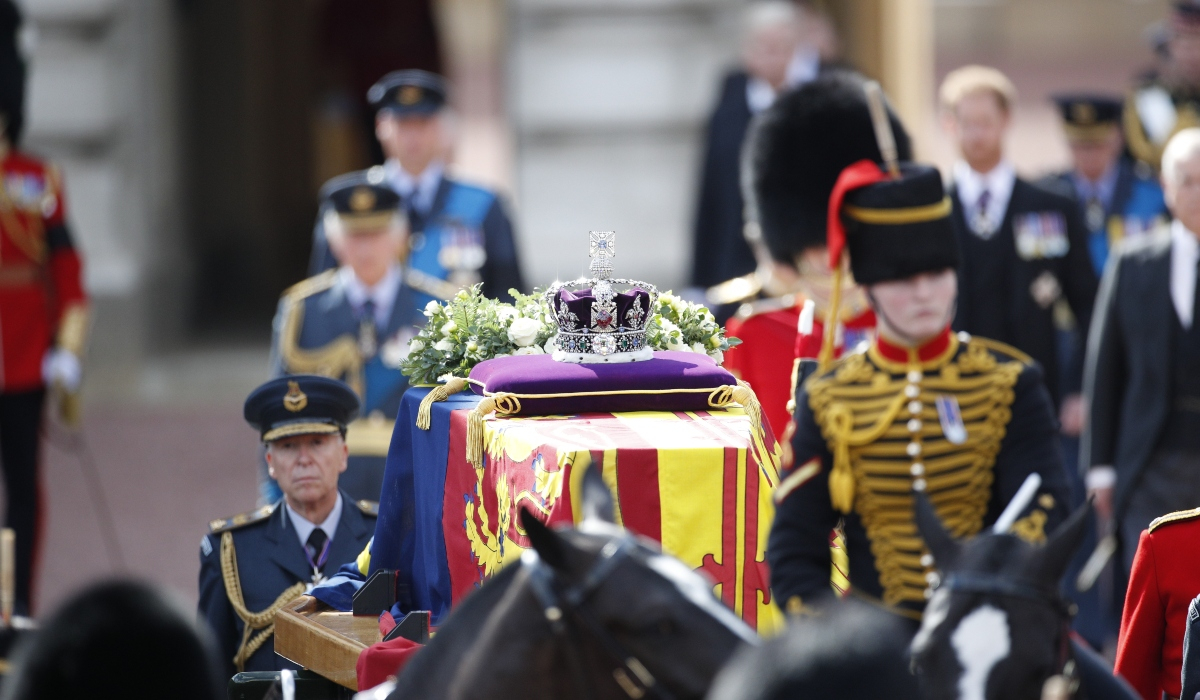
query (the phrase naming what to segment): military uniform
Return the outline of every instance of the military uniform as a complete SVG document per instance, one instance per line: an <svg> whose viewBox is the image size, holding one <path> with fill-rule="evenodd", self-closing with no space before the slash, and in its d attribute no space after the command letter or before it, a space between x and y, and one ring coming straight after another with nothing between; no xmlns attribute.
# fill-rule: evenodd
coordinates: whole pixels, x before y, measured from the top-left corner
<svg viewBox="0 0 1200 700"><path fill-rule="evenodd" d="M498 196L490 190L463 182L446 174L442 163L431 163L429 172L436 176L427 204L419 191L406 192L403 183L405 177L396 160L388 160L384 165L330 180L324 191L344 185L346 181L356 179L394 188L404 196L411 233L411 251L406 262L409 284L419 292L413 302L421 309L429 300L447 300L459 289L481 282L486 297L508 299L508 289L524 290L512 224ZM445 107L447 86L441 77L418 69L390 73L373 86L368 94L369 101L376 110L389 112L399 118L410 116L431 116ZM316 275L338 265L326 241L322 218L317 217L309 274ZM322 209L327 207L328 197L322 196Z"/></svg>
<svg viewBox="0 0 1200 700"><path fill-rule="evenodd" d="M335 502L323 523L313 523L291 510L286 499L249 513L212 521L200 544L199 617L208 624L218 644L226 679L236 671L268 671L297 667L274 653L273 636L275 614L284 606L348 562L354 561L373 536L378 509L377 501L357 500L339 489ZM345 434L347 424L358 412L360 402L348 386L335 380L310 374L270 380L251 393L244 406L244 418L259 432L264 443L314 435Z"/></svg>
<svg viewBox="0 0 1200 700"><path fill-rule="evenodd" d="M874 601L896 614L919 620L937 574L914 523L912 492L924 490L955 537L972 536L994 522L1029 474L1039 473L1043 480L1032 510L1013 527L1016 534L1038 541L1065 516L1067 496L1052 406L1036 365L1023 353L1002 344L945 330L916 348L899 347L880 336L808 379L797 390L792 464L774 495L777 510L767 549L774 599L792 613L832 596L827 532L841 521L849 563L851 594ZM934 168L905 166L900 180L888 180L872 162L849 167L831 198L831 210L846 215L846 234L831 228L831 239L847 240L854 277L867 285L955 267L957 256L940 176ZM838 255L843 244L831 242L831 255Z"/></svg>
<svg viewBox="0 0 1200 700"><path fill-rule="evenodd" d="M317 374L345 381L361 398L363 417L351 424L347 436L351 456L349 469L341 476L340 487L356 499L378 500L382 483L383 469L400 400L409 385L398 367L408 351L409 342L425 319L417 302L425 297L410 285L411 275L397 265L376 287L392 284L391 308L384 323L376 316L380 306L372 299L352 301L351 287L356 284L353 271L348 267L327 271L294 286L283 293L274 322L271 364L273 375ZM400 198L387 187L350 183L331 192L331 209L345 221L358 216L374 217L396 215ZM356 213L351 208L357 194L370 192L371 205ZM266 500L274 501L280 495L274 490ZM367 199L358 198L361 207Z"/></svg>
<svg viewBox="0 0 1200 700"><path fill-rule="evenodd" d="M16 531L15 609L23 615L30 612L34 563L38 545L40 489L39 476L41 429L47 386L63 376L55 371L66 364L77 385L87 329L87 297L82 284L81 260L70 236L61 176L57 170L40 159L18 150L23 122L25 67L14 44L21 18L16 5L7 1L0 3L0 461L4 480L6 525ZM63 417L69 421L77 420L75 397L66 395L76 387L61 384Z"/></svg>
<svg viewBox="0 0 1200 700"><path fill-rule="evenodd" d="M1067 170L1050 176L1040 183L1076 200L1088 233L1088 248L1097 276L1102 274L1110 249L1123 238L1143 235L1169 219L1161 186L1150 167L1143 163L1119 157L1097 183L1090 182L1073 170ZM1122 105L1120 99L1094 95L1062 95L1055 98L1068 140L1075 141L1103 140L1119 125Z"/></svg>
<svg viewBox="0 0 1200 700"><path fill-rule="evenodd" d="M1140 695L1148 700L1159 700L1163 693L1172 698L1180 697L1184 639L1191 601L1200 593L1200 558L1195 556L1196 543L1200 538L1200 508L1168 514L1156 519L1142 532L1133 564L1126 596L1114 671L1125 677Z"/></svg>
<svg viewBox="0 0 1200 700"><path fill-rule="evenodd" d="M217 640L226 678L238 671L268 671L299 667L274 653L273 636L274 615L283 605L306 592L314 582L314 572L282 502L230 518L214 520L200 546L199 607L201 618L208 624ZM341 513L322 573L331 573L344 564L355 560L373 535L378 509L377 502L351 500L343 491ZM247 620L252 628L246 633Z"/></svg>

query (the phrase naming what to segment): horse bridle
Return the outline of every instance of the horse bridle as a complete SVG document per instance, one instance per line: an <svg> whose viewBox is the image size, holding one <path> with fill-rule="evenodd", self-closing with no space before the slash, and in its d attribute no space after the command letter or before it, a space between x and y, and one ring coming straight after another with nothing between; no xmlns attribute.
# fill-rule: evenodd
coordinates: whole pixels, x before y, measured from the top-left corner
<svg viewBox="0 0 1200 700"><path fill-rule="evenodd" d="M561 589L555 571L538 557L522 556L522 565L528 572L532 590L555 636L564 639L568 659L577 689L583 697L595 697L595 688L586 681L576 625L570 624L572 619L596 641L615 664L612 673L614 681L632 700L639 700L648 695L665 700L673 700L674 696L669 691L657 684L656 679L639 659L608 632L583 605L623 560L630 557L637 546L631 537L625 536L603 546L595 563L579 583Z"/></svg>
<svg viewBox="0 0 1200 700"><path fill-rule="evenodd" d="M1074 697L1080 685L1080 681L1070 646L1071 621L1075 614L1074 605L1068 601L1056 590L1050 590L1027 583L998 579L993 576L960 572L949 574L939 587L951 593L981 594L1028 600L1049 606L1059 619L1059 646L1056 675L1060 676L1066 681L1070 698Z"/></svg>

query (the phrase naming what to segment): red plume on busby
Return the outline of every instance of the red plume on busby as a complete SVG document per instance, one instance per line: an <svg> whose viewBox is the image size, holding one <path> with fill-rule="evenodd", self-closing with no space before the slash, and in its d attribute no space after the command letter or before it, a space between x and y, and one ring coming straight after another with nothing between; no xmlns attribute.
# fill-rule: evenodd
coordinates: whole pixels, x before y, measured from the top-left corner
<svg viewBox="0 0 1200 700"><path fill-rule="evenodd" d="M26 72L25 62L18 48L18 36L22 22L22 16L20 10L12 0L0 0L0 113L4 118L5 125L4 132L10 142L15 145L19 143L24 123Z"/></svg>
<svg viewBox="0 0 1200 700"><path fill-rule="evenodd" d="M833 70L783 95L757 119L748 137L744 153L744 188L751 217L757 218L766 245L776 260L794 264L796 256L809 248L826 245L826 228L829 198L841 171L858 160L882 161L883 157L877 143L864 90L865 78L851 70ZM910 140L898 118L888 111L900 160L911 159Z"/></svg>

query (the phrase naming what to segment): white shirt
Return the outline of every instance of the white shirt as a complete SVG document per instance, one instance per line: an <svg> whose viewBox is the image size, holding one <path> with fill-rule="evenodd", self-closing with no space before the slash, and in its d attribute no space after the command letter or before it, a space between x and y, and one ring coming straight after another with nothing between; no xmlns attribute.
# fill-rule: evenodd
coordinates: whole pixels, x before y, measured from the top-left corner
<svg viewBox="0 0 1200 700"><path fill-rule="evenodd" d="M355 274L349 265L341 267L338 272L341 283L345 286L347 299L356 311L362 308L363 304L369 299L373 302L376 326L385 329L391 316L392 308L403 276L399 265L393 263L378 284L368 288Z"/></svg>
<svg viewBox="0 0 1200 700"><path fill-rule="evenodd" d="M1197 263L1200 258L1200 244L1194 234L1184 227L1180 221L1176 220L1171 225L1170 291L1173 304L1182 326L1186 329L1191 327L1194 317L1193 305L1197 273Z"/></svg>
<svg viewBox="0 0 1200 700"><path fill-rule="evenodd" d="M818 75L820 64L820 56L816 49L803 46L795 51L788 65L782 92L815 79ZM746 100L752 114L757 114L771 106L778 95L776 91L767 81L750 75L746 89Z"/></svg>
<svg viewBox="0 0 1200 700"><path fill-rule="evenodd" d="M957 193L968 223L973 227L978 216L977 203L985 190L990 193L988 205L983 215L988 227L986 233L994 233L1002 223L1008 207L1016 177L1015 170L1009 162L1003 160L989 172L981 174L973 170L965 162L960 160L954 164L952 173L957 189Z"/></svg>
<svg viewBox="0 0 1200 700"><path fill-rule="evenodd" d="M343 507L343 500L340 492L338 492L335 504L328 517L321 524L314 524L298 514L288 507L285 499L283 505L292 524L297 533L301 546L305 547L312 532L318 527L324 531L330 542L334 538Z"/></svg>
<svg viewBox="0 0 1200 700"><path fill-rule="evenodd" d="M433 206L439 184L445 169L443 164L438 161L431 162L419 176L415 178L401 167L400 163L393 159L388 159L383 166L386 178L393 189L403 197L405 206L422 214L427 214Z"/></svg>

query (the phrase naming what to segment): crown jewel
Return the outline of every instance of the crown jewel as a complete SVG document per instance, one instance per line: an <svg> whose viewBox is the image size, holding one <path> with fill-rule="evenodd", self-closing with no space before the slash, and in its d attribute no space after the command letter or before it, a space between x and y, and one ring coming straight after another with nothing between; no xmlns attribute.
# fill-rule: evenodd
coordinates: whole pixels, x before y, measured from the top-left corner
<svg viewBox="0 0 1200 700"><path fill-rule="evenodd" d="M612 260L616 253L615 232L589 232L590 277L553 285L546 291L546 297L555 315L559 331L554 340L554 360L577 363L629 362L653 358L646 344L646 324L657 302L658 292L654 285L634 280L613 278Z"/></svg>

